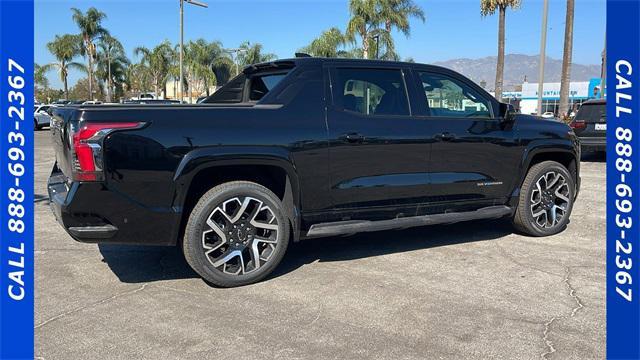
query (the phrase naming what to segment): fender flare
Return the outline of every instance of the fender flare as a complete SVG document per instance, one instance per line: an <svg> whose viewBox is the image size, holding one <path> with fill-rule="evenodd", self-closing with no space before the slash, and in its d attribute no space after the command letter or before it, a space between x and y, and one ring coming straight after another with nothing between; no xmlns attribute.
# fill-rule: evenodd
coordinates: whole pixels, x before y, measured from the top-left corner
<svg viewBox="0 0 640 360"><path fill-rule="evenodd" d="M540 141L534 141L528 144L523 153L520 168L520 175L516 184L515 182L511 197L511 202L514 198L517 199L523 182L531 165L532 160L538 155L542 154L559 153L571 156L576 163L576 166L579 166L579 160L573 143L568 140L563 142L542 140Z"/></svg>
<svg viewBox="0 0 640 360"><path fill-rule="evenodd" d="M223 147L209 147L196 149L189 152L183 157L176 169L173 179L176 189L174 201L174 208L178 208L182 211L193 180L197 174L204 170L224 166L244 166L248 167L262 165L272 166L282 169L286 175L285 191L282 201L293 230L293 241L299 241L300 217L300 191L298 174L294 163L291 158L289 151L281 147L272 146L225 146Z"/></svg>

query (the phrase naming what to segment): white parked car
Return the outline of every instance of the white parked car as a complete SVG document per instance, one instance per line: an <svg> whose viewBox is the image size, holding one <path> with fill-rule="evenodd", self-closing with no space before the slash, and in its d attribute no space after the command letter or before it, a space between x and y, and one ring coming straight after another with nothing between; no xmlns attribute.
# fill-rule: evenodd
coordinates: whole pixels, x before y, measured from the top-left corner
<svg viewBox="0 0 640 360"><path fill-rule="evenodd" d="M541 115L542 118L555 118L555 116L553 112L546 112Z"/></svg>
<svg viewBox="0 0 640 360"><path fill-rule="evenodd" d="M39 105L35 107L34 116L34 128L36 131L40 129L45 126L50 126L51 120L51 116L49 111L53 105Z"/></svg>

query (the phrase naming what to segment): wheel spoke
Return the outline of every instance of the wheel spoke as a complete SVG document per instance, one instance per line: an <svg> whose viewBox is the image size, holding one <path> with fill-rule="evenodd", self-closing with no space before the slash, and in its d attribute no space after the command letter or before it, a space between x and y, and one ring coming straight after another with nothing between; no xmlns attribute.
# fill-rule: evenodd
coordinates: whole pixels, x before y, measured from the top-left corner
<svg viewBox="0 0 640 360"><path fill-rule="evenodd" d="M557 223L558 219L557 220L557 215L556 211L557 207L556 204L549 209L551 224L549 225L553 226Z"/></svg>
<svg viewBox="0 0 640 360"><path fill-rule="evenodd" d="M236 275L240 273L240 272L244 273L245 269L244 264L244 259L242 253L242 251L238 250L232 250L227 252L214 261L212 261L212 265L217 268L223 266L223 272ZM239 258L239 264L237 272L228 272L226 269L228 264L230 260L235 258Z"/></svg>
<svg viewBox="0 0 640 360"><path fill-rule="evenodd" d="M203 246L206 249L213 249L205 243L205 238L207 233L213 232L220 238L221 242L218 246L215 247L216 249L227 242L227 237L217 224L209 218L206 223L212 229L209 231L204 231L202 236Z"/></svg>
<svg viewBox="0 0 640 360"><path fill-rule="evenodd" d="M554 192L555 196L559 198L564 201L564 202L569 203L570 200L569 199L566 195L561 192L560 193L561 188L559 188Z"/></svg>
<svg viewBox="0 0 640 360"><path fill-rule="evenodd" d="M260 208L260 209L254 216L251 220L250 222L254 227L269 230L273 230L277 231L278 229L278 224L273 224L272 222L276 220L276 218L271 209L267 206L264 206ZM260 222L255 219L258 213L260 213L263 211L268 211L271 216L271 218L268 223Z"/></svg>
<svg viewBox="0 0 640 360"><path fill-rule="evenodd" d="M558 174L553 173L555 172L550 172L546 174L547 178L550 176L552 176L552 181L549 181L548 179L544 180L546 181L546 189L548 190L552 189L555 183L559 180L561 176Z"/></svg>

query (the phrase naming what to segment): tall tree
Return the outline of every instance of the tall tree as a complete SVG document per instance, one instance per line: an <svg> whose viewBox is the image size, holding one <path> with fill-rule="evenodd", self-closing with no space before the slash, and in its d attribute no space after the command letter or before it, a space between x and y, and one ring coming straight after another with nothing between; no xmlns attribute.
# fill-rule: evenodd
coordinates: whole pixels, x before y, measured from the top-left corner
<svg viewBox="0 0 640 360"><path fill-rule="evenodd" d="M349 7L351 17L347 25L346 35L350 41L355 42L356 36L359 36L361 41L362 53L363 58L370 58L370 42L375 34L381 22L380 14L377 9L377 0L350 0Z"/></svg>
<svg viewBox="0 0 640 360"><path fill-rule="evenodd" d="M187 82L189 90L190 99L194 90L200 94L204 93L208 96L210 93L210 88L220 83L226 82L230 76L233 63L229 56L225 51L221 43L217 41L209 42L203 39L189 42L185 49L185 60L187 72Z"/></svg>
<svg viewBox="0 0 640 360"><path fill-rule="evenodd" d="M146 92L153 86L152 84L150 70L144 63L140 62L141 63L135 63L128 66L125 72L124 80L124 84L126 88L126 91L130 93L129 95L137 95L136 93Z"/></svg>
<svg viewBox="0 0 640 360"><path fill-rule="evenodd" d="M46 68L36 63L34 63L34 83L36 90L42 89L45 90L49 87L49 82L47 77L46 76Z"/></svg>
<svg viewBox="0 0 640 360"><path fill-rule="evenodd" d="M238 54L238 61L241 66L245 66L258 63L270 61L275 59L278 57L274 54L270 53L263 53L263 45L259 43L251 44L248 40L239 46L241 50Z"/></svg>
<svg viewBox="0 0 640 360"><path fill-rule="evenodd" d="M74 69L82 71L86 71L85 66L72 60L80 53L78 37L75 35L65 34L64 36L56 35L53 41L48 43L47 47L51 54L56 58L56 62L44 65L41 69L45 72L49 71L53 69L57 69L61 80L63 82L65 97L69 99L68 78L69 70Z"/></svg>
<svg viewBox="0 0 640 360"><path fill-rule="evenodd" d="M567 0L566 19L565 23L564 46L562 63L561 82L559 107L558 112L560 117L566 117L569 112L569 97L570 77L572 57L573 30L574 12L574 6L575 8L574 0Z"/></svg>
<svg viewBox="0 0 640 360"><path fill-rule="evenodd" d="M72 18L80 30L83 44L82 55L87 57L88 62L87 66L88 76L88 82L89 100L93 99L93 65L96 55L96 50L95 41L103 36L108 35L108 31L102 27L101 23L106 18L106 14L98 10L94 7L90 7L85 14L80 10L76 8L71 9L73 13Z"/></svg>
<svg viewBox="0 0 640 360"><path fill-rule="evenodd" d="M342 49L347 43L347 39L338 28L334 27L322 32L320 36L312 41L309 45L301 49L299 51L318 57L326 57L330 58L343 57L347 57L348 52Z"/></svg>
<svg viewBox="0 0 640 360"><path fill-rule="evenodd" d="M138 47L134 49L135 56L142 55L141 61L149 70L156 97L160 95L161 90L166 94L166 81L168 80L169 72L172 61L173 48L168 40L166 40L152 49L149 49L145 47Z"/></svg>
<svg viewBox="0 0 640 360"><path fill-rule="evenodd" d="M98 51L97 55L98 69L100 69L102 80L106 80L106 101L111 103L114 87L114 80L112 67L116 67L119 72L128 65L128 60L126 57L124 49L121 43L116 38L109 35L105 35L98 40ZM123 75L120 72L119 75Z"/></svg>
<svg viewBox="0 0 640 360"><path fill-rule="evenodd" d="M394 60L400 58L395 53L395 48L393 39L391 35L392 30L397 30L409 38L411 32L410 19L413 17L417 18L423 22L426 20L425 15L423 10L411 0L379 0L379 15L384 23L384 32L379 33L379 43L384 45L386 50L382 57L383 59Z"/></svg>
<svg viewBox="0 0 640 360"><path fill-rule="evenodd" d="M504 67L505 45L505 20L507 7L508 8L516 9L520 7L521 0L480 0L481 16L486 16L493 15L497 10L499 14L498 29L498 48L495 83L495 97L500 100L502 96L503 86Z"/></svg>
<svg viewBox="0 0 640 360"><path fill-rule="evenodd" d="M356 35L360 38L362 49L363 58L374 58L379 57L390 60L396 60L400 58L395 51L395 43L392 34L392 30L397 30L409 37L411 28L410 19L414 17L425 21L424 11L411 0L350 0L349 6L351 17L347 26L346 36L351 41L355 41ZM384 49L384 53L380 56L380 49Z"/></svg>

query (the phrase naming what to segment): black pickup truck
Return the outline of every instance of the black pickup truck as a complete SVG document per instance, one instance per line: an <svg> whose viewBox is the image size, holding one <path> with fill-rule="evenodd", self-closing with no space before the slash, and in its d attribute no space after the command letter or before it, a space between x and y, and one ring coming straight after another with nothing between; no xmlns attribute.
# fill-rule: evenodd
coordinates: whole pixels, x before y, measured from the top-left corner
<svg viewBox="0 0 640 360"><path fill-rule="evenodd" d="M533 236L547 236L565 229L579 188L580 145L572 129L561 123L519 114L458 73L440 67L400 62L311 58L298 58L253 65L198 105L106 105L55 108L52 131L57 160L48 183L50 202L56 217L69 234L78 241L181 246L188 264L207 281L218 286L236 286L259 281L269 274L283 258L289 242L301 239L479 219L510 217L518 231Z"/></svg>

